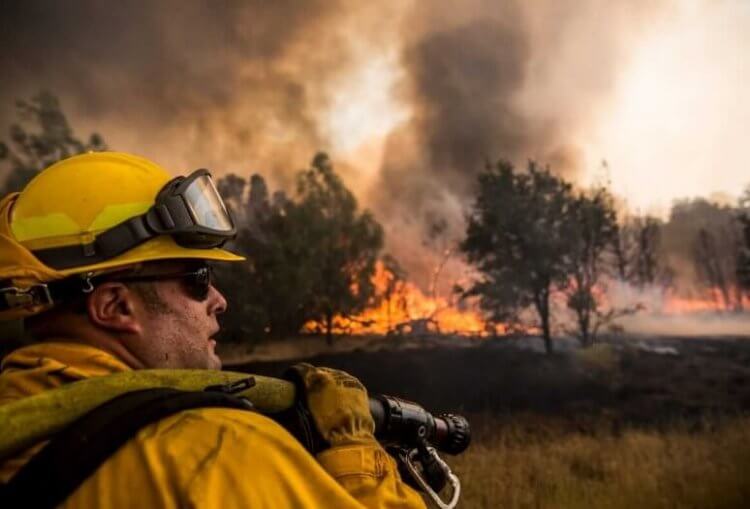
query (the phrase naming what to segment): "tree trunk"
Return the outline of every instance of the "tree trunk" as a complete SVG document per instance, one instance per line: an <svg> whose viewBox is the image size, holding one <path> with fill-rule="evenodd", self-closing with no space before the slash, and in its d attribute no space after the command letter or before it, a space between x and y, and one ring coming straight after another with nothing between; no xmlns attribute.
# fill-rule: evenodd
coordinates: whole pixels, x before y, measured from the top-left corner
<svg viewBox="0 0 750 509"><path fill-rule="evenodd" d="M326 314L326 342L328 346L332 346L333 344L332 328L333 316L332 312L328 311Z"/></svg>
<svg viewBox="0 0 750 509"><path fill-rule="evenodd" d="M547 354L552 354L553 350L551 338L549 316L549 312L547 308L541 316L542 320L542 330L545 348Z"/></svg>
<svg viewBox="0 0 750 509"><path fill-rule="evenodd" d="M628 263L627 256L625 252L625 248L623 245L625 241L623 237L624 234L621 228L613 243L615 259L615 264L619 278L623 281L628 281Z"/></svg>
<svg viewBox="0 0 750 509"><path fill-rule="evenodd" d="M582 306L579 309L574 309L577 315L579 330L579 340L582 348L589 348L593 343L590 329L591 327L591 313L588 308L583 306L589 306L588 302L582 302L578 305Z"/></svg>
<svg viewBox="0 0 750 509"><path fill-rule="evenodd" d="M589 329L589 320L587 316L582 316L579 321L580 326L581 340L582 347L587 348L593 345L592 344Z"/></svg>
<svg viewBox="0 0 750 509"><path fill-rule="evenodd" d="M537 294L535 297L535 304L540 318L542 330L542 336L544 341L546 354L550 354L553 352L553 348L551 338L549 308L549 292L547 288Z"/></svg>

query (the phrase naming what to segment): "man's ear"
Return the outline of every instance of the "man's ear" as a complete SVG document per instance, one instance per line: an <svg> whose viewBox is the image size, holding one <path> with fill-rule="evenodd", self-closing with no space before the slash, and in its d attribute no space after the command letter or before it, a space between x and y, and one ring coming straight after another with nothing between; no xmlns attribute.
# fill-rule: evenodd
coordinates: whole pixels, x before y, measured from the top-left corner
<svg viewBox="0 0 750 509"><path fill-rule="evenodd" d="M88 297L86 303L87 312L92 323L106 329L117 332L138 334L142 332L141 318L138 312L138 307L136 301L137 297L128 287L119 282L105 282L95 287L93 291Z"/></svg>

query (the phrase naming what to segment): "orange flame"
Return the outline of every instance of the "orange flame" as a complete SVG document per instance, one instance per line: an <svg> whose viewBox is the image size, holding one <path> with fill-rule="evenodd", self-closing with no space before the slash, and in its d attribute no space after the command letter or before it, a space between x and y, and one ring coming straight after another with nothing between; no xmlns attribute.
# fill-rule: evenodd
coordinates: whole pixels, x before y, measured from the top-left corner
<svg viewBox="0 0 750 509"><path fill-rule="evenodd" d="M335 316L333 322L333 334L360 335L448 334L474 337L509 334L512 328L503 324L493 324L485 320L474 304L463 302L456 303L445 297L427 295L413 283L399 279L379 261L372 279L376 290L377 304L354 316ZM711 289L700 296L687 296L668 291L661 293L661 297L648 304L639 301L637 297L628 305L636 312L660 315L687 315L695 313L715 313L728 310L718 289ZM596 300L605 312L611 305L608 285L600 284L592 288ZM317 333L323 332L320 322L310 321L304 327L304 332ZM750 298L746 295L737 301L742 303L732 308L750 310ZM567 308L564 294L554 294L553 299L560 309ZM538 327L526 326L519 329L528 334L539 334Z"/></svg>
<svg viewBox="0 0 750 509"><path fill-rule="evenodd" d="M495 327L487 323L478 311L471 309L463 309L441 296L430 297L411 282L400 280L379 261L373 279L379 303L355 316L347 317L338 316L334 318L333 332L339 334L406 334L439 333L476 336L505 332L503 326ZM309 332L317 332L321 329L317 323L311 322L305 325L305 330Z"/></svg>
<svg viewBox="0 0 750 509"><path fill-rule="evenodd" d="M668 293L662 307L661 312L665 314L680 314L701 313L726 311L732 309L750 309L750 298L747 296L735 297L735 302L729 305L725 302L719 289L717 288L711 288L703 295L695 297L688 297L682 296L672 293ZM735 291L731 294L737 296Z"/></svg>

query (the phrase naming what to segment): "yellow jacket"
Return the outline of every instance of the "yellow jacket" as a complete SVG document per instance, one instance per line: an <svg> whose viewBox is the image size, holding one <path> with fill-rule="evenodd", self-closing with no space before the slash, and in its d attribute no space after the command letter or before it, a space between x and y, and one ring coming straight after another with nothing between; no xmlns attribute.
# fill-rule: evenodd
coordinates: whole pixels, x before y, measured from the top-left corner
<svg viewBox="0 0 750 509"><path fill-rule="evenodd" d="M288 432L271 420L257 413L223 408L208 408L183 411L144 428L112 456L74 492L64 504L65 508L181 508L185 507L222 508L244 507L251 508L425 508L420 496L399 478L394 460L377 444L339 447L330 449L313 458ZM0 405L78 380L129 370L127 366L107 352L88 346L70 343L44 343L21 348L4 358L0 375ZM0 465L0 480L6 481L40 448L41 444L23 454ZM44 489L44 480L40 478L40 489Z"/></svg>

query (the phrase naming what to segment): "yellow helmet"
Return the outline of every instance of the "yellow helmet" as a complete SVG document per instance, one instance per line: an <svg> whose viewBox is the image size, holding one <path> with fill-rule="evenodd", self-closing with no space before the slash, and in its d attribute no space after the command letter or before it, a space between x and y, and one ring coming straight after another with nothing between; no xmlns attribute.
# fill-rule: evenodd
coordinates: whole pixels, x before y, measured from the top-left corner
<svg viewBox="0 0 750 509"><path fill-rule="evenodd" d="M111 152L98 152L75 156L61 161L40 172L21 193L10 194L0 201L0 319L12 319L37 313L52 306L48 283L79 274L92 275L147 261L188 258L223 261L240 261L245 259L219 247L237 231L206 170L199 170L188 177L171 178L168 172L151 161L130 154Z"/></svg>

